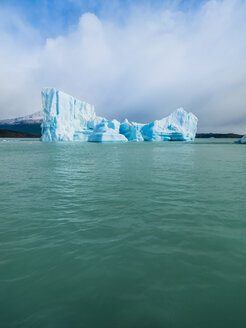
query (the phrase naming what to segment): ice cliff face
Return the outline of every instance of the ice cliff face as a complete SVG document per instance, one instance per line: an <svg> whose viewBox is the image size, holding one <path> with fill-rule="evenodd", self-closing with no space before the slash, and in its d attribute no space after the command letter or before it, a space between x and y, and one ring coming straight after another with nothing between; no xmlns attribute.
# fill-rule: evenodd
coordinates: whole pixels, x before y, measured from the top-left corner
<svg viewBox="0 0 246 328"><path fill-rule="evenodd" d="M140 123L130 122L126 119L122 124L116 120L111 121L101 117L97 117L94 110L94 106L81 101L53 88L44 88L42 91L42 102L44 119L42 125L42 141L78 141L101 142L152 141L171 141L175 140L184 141L191 141L195 139L198 119L192 113L188 113L182 108L178 109L167 117L145 125Z"/></svg>
<svg viewBox="0 0 246 328"><path fill-rule="evenodd" d="M95 127L95 122L98 124L102 119L97 118L94 110L94 106L91 105L76 99L64 93L53 88L44 88L41 93L44 118L42 125L42 141L71 141L76 140L87 141L89 136Z"/></svg>

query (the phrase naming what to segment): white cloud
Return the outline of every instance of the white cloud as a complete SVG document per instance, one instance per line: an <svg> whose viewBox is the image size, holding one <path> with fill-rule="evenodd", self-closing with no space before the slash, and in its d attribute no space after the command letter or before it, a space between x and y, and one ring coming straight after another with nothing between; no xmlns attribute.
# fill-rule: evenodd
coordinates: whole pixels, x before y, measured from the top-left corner
<svg viewBox="0 0 246 328"><path fill-rule="evenodd" d="M246 107L245 103L246 85L246 2L238 0L208 1L195 11L182 12L173 8L169 10L164 9L136 8L132 9L123 23L119 24L113 19L101 20L93 14L87 13L81 16L80 21L71 28L68 34L49 39L43 44L40 37L41 31L36 31L12 12L0 13L0 31L2 38L0 49L0 117L3 118L30 113L41 107L40 88L44 86L53 86L95 105L98 114L113 118L122 119L126 117L133 120L147 121L163 117L176 108L182 106L199 116L199 131L235 131L244 132L246 128ZM7 23L11 14L15 23L12 27ZM2 16L6 19L1 21Z"/></svg>

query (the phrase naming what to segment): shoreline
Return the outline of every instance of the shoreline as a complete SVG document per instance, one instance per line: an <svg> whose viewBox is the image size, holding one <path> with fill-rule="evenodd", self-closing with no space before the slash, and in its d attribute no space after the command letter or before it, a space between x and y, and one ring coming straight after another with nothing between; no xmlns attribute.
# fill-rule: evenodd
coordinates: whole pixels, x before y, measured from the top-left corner
<svg viewBox="0 0 246 328"><path fill-rule="evenodd" d="M12 130L6 129L0 129L0 138L40 138L41 136L41 134L35 134L26 132L18 131L11 129ZM196 139L211 138L215 138L217 139L222 138L239 139L243 137L244 136L240 134L228 133L197 133L196 135Z"/></svg>

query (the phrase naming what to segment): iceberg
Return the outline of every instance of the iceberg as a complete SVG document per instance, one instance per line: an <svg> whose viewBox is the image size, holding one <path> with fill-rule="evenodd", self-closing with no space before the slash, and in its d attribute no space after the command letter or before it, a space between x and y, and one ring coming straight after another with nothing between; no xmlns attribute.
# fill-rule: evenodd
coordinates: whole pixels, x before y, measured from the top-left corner
<svg viewBox="0 0 246 328"><path fill-rule="evenodd" d="M42 97L43 117L43 123L41 124L42 132L41 141L77 141L100 142L125 142L130 141L134 142L145 141L191 141L195 139L198 120L194 114L188 113L182 108L177 109L167 117L160 120L156 120L151 123L145 124L130 122L126 119L122 124L116 120L108 120L102 117L96 116L94 106L73 97L54 88L44 88L41 93Z"/></svg>
<svg viewBox="0 0 246 328"><path fill-rule="evenodd" d="M95 127L95 121L98 125L103 119L96 116L93 106L72 97L54 88L44 88L41 93L44 119L42 125L42 134L41 141L72 141L76 140L87 141L89 136Z"/></svg>
<svg viewBox="0 0 246 328"><path fill-rule="evenodd" d="M91 142L126 142L128 141L126 137L122 134L119 133L120 124L121 123L116 120L111 120L113 121L105 121L97 125L93 133L89 136L88 141Z"/></svg>
<svg viewBox="0 0 246 328"><path fill-rule="evenodd" d="M151 123L144 125L141 129L141 133L145 141L194 141L197 129L197 124L198 120L196 116L191 113L187 113L183 108L179 108L167 117L160 120L156 120Z"/></svg>

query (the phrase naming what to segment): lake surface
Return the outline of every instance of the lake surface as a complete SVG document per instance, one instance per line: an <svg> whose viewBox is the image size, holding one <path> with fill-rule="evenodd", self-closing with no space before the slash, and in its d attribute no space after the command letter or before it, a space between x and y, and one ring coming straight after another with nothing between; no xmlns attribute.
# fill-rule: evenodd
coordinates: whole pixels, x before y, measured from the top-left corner
<svg viewBox="0 0 246 328"><path fill-rule="evenodd" d="M7 140L0 139L0 327L91 328L155 328L246 327L246 145L233 144L233 140L201 139L193 143L172 142L160 143L97 144L89 143L62 143L52 144L23 139Z"/></svg>

